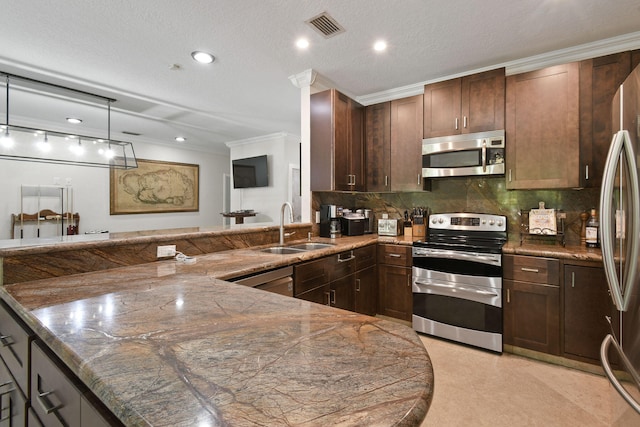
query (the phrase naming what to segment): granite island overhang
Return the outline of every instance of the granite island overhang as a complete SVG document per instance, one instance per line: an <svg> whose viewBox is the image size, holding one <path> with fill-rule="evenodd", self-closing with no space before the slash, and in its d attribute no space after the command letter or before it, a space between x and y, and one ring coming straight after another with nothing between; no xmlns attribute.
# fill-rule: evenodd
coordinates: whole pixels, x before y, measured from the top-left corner
<svg viewBox="0 0 640 427"><path fill-rule="evenodd" d="M270 293L219 280L196 269L167 269L167 261L1 286L0 295L88 388L126 425L180 426L249 425L366 426L421 425L432 399L434 379L430 358L417 334L410 328L401 324Z"/></svg>

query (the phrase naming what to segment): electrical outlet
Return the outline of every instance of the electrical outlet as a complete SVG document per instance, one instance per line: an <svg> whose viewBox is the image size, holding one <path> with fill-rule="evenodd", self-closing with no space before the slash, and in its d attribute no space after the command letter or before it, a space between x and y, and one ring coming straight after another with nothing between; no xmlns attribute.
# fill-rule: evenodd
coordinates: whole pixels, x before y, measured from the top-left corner
<svg viewBox="0 0 640 427"><path fill-rule="evenodd" d="M157 258L174 257L176 254L176 245L166 245L164 246L158 246L157 249Z"/></svg>

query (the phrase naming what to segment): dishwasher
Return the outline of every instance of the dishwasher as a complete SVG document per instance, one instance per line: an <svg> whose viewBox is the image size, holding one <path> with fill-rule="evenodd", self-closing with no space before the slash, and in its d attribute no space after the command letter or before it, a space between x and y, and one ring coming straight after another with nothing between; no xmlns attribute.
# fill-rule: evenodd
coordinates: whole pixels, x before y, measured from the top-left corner
<svg viewBox="0 0 640 427"><path fill-rule="evenodd" d="M232 282L243 285L291 297L293 297L293 267L291 266L286 267L259 273L230 280Z"/></svg>

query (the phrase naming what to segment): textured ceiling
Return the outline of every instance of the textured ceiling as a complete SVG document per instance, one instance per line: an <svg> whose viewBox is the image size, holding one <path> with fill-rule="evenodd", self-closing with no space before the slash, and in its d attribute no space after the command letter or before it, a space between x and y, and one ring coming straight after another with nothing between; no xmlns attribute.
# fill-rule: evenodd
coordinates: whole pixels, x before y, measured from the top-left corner
<svg viewBox="0 0 640 427"><path fill-rule="evenodd" d="M541 54L626 35L640 48L640 3L636 0L545 0L529 1L495 0L472 1L464 0L279 0L132 0L88 1L84 0L47 0L1 1L3 22L0 28L0 70L115 98L113 106L112 138L170 144L178 133L187 137L186 146L226 151L225 142L282 132L300 134L300 94L287 77L312 68L353 97L364 101L373 94L519 60ZM65 117L70 104L60 100L36 100L37 93L20 100L19 89L10 111L12 124L45 123L63 129L54 113ZM322 12L329 12L347 31L327 40L304 22ZM77 133L92 135L105 123L101 115L77 109L88 118ZM204 50L216 55L216 61L208 67L194 62L189 56L192 50ZM312 43L306 52L295 50L294 41L304 35ZM370 46L379 38L385 39L390 47L383 53L375 53ZM122 131L141 133L137 136L125 135Z"/></svg>

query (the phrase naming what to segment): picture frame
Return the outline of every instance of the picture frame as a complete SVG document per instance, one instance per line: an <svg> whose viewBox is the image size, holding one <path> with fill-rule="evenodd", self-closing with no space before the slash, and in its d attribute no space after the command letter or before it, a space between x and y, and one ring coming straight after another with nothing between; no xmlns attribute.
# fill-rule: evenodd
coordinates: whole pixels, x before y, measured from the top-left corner
<svg viewBox="0 0 640 427"><path fill-rule="evenodd" d="M125 170L110 167L110 215L186 212L199 211L199 165L143 159L137 159L138 168Z"/></svg>

